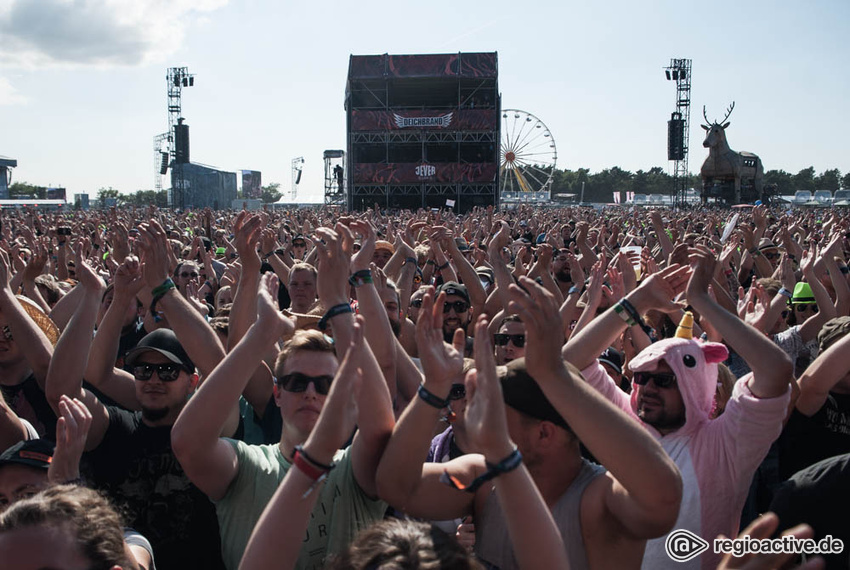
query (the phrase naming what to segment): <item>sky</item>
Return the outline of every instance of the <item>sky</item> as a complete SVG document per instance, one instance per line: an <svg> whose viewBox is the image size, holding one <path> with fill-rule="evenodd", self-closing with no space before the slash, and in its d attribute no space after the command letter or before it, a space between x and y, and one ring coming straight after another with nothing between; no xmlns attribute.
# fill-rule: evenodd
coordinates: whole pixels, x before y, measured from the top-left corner
<svg viewBox="0 0 850 570"><path fill-rule="evenodd" d="M849 112L850 1L845 0L714 2L612 0L608 2L468 0L418 2L241 0L0 0L0 155L18 159L12 180L68 189L68 197L110 186L124 192L154 188L153 137L168 129L166 69L185 66L195 75L195 86L183 90L183 114L191 130L191 160L229 171L261 170L263 184L277 182L290 197L292 158L305 157L297 201L322 200L324 149L346 149L344 97L349 55L497 51L502 107L527 111L543 121L557 143L558 168L600 170L616 166L632 171L672 165L666 159L666 122L675 109L676 89L663 73L671 58L690 58L693 68L689 171L697 172L708 151L702 147L702 108L714 121L735 101L727 134L731 148L758 153L766 169L781 169L794 173L806 167L850 171Z"/></svg>

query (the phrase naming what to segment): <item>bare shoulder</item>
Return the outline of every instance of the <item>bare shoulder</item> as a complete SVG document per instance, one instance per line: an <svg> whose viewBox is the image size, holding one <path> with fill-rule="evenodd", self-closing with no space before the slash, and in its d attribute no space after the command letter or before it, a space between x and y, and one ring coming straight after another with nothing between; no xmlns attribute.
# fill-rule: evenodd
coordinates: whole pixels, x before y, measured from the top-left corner
<svg viewBox="0 0 850 570"><path fill-rule="evenodd" d="M646 541L634 538L625 526L608 507L608 497L622 488L611 473L607 472L590 482L582 495L580 513L583 543L590 567L640 568Z"/></svg>

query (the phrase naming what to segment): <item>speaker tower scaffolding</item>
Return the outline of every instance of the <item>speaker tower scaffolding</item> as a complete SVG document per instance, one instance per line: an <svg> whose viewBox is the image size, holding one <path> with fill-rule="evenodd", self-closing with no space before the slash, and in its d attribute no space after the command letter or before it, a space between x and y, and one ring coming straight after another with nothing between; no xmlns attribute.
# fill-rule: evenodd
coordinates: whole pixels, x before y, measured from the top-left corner
<svg viewBox="0 0 850 570"><path fill-rule="evenodd" d="M688 59L671 59L669 66L664 69L667 80L676 82L676 109L668 123L668 160L674 161L674 167L673 174L674 178L673 201L674 205L681 206L685 204L689 180L688 158L689 152L689 136L691 100L692 60Z"/></svg>

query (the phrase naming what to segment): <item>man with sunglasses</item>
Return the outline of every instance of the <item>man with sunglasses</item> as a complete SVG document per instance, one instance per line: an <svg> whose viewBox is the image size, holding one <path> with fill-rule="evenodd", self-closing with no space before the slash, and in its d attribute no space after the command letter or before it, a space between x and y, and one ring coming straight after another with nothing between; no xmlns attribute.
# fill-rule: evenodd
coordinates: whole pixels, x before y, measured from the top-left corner
<svg viewBox="0 0 850 570"><path fill-rule="evenodd" d="M437 295L444 292L446 296L443 304L443 334L445 342L451 343L456 329L462 329L466 338L466 356L470 356L472 349L472 338L468 336L468 327L471 320L472 313L469 295L465 286L454 281L448 281L438 288Z"/></svg>
<svg viewBox="0 0 850 570"><path fill-rule="evenodd" d="M331 384L339 369L335 347L349 346L355 335L355 320L349 304L349 259L336 232L320 227L318 288L322 305L328 309L326 320L333 331L333 343L320 331L298 331L286 343L274 363L274 404L278 407L282 425L279 444L254 445L218 436L229 409L237 402L252 373L278 340L292 333L295 325L276 309L268 292L268 278L259 286L258 317L185 408L175 425L171 440L176 454L191 480L215 503L221 530L223 554L226 567L236 570L253 528L289 468L306 469L316 482L312 492L320 493L307 530L296 568L318 568L328 554L338 552L351 541L356 533L383 516L387 505L376 497L375 470L394 423L390 394L380 366L369 349L357 403L357 432L347 450L330 449L312 436Z"/></svg>
<svg viewBox="0 0 850 570"><path fill-rule="evenodd" d="M494 341L496 361L497 365L504 365L514 360L525 356L525 326L517 315L508 315L502 322L499 328L499 332L494 335Z"/></svg>
<svg viewBox="0 0 850 570"><path fill-rule="evenodd" d="M199 372L209 374L225 353L212 328L177 290L171 279L164 230L155 222L141 227L141 242L144 264L129 256L116 272L115 281L123 293L157 295L155 308L163 311L172 329L162 328L146 335L124 360L132 373L114 367L123 302L112 304L93 343L92 334L104 283L86 263L78 264L83 292L74 314L59 339L48 374L46 389L47 399L57 411L62 396L80 399L93 415L85 445L90 482L123 508L130 524L150 540L161 568L223 568L215 509L206 496L191 483L171 448L171 428L198 384ZM82 387L83 377L104 392L113 394L132 410L106 404L93 393ZM234 405L221 432L232 436L238 420L238 408Z"/></svg>
<svg viewBox="0 0 850 570"><path fill-rule="evenodd" d="M716 258L705 246L691 249L692 275L688 279L688 267L671 266L652 276L573 337L562 350L564 358L581 369L586 381L639 422L658 440L682 473L683 500L674 529L686 529L710 542L720 534L736 537L741 513L753 475L781 430L790 395L789 383L793 368L787 355L766 336L721 307L707 292L715 272ZM634 389L631 395L624 393L593 356L599 354L622 334L625 325L635 325L632 309L638 316L651 309L671 312L681 310L671 301L686 288L687 301L749 365L752 372L738 381L723 414L716 419L710 420L718 378L717 364L727 358L729 352L723 344L693 340L690 328L681 328L676 337L659 341L642 350L628 365L634 373ZM716 568L720 557L710 552L685 563L673 562L665 551L666 536L648 541L643 561L645 568Z"/></svg>

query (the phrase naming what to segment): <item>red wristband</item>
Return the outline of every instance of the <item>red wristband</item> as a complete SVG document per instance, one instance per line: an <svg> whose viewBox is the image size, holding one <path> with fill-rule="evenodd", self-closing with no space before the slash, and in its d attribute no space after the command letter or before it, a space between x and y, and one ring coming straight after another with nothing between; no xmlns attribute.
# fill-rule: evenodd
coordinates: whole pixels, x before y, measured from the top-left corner
<svg viewBox="0 0 850 570"><path fill-rule="evenodd" d="M328 472L318 468L304 458L298 450L296 450L293 457L293 465L296 467L311 480L316 481Z"/></svg>

